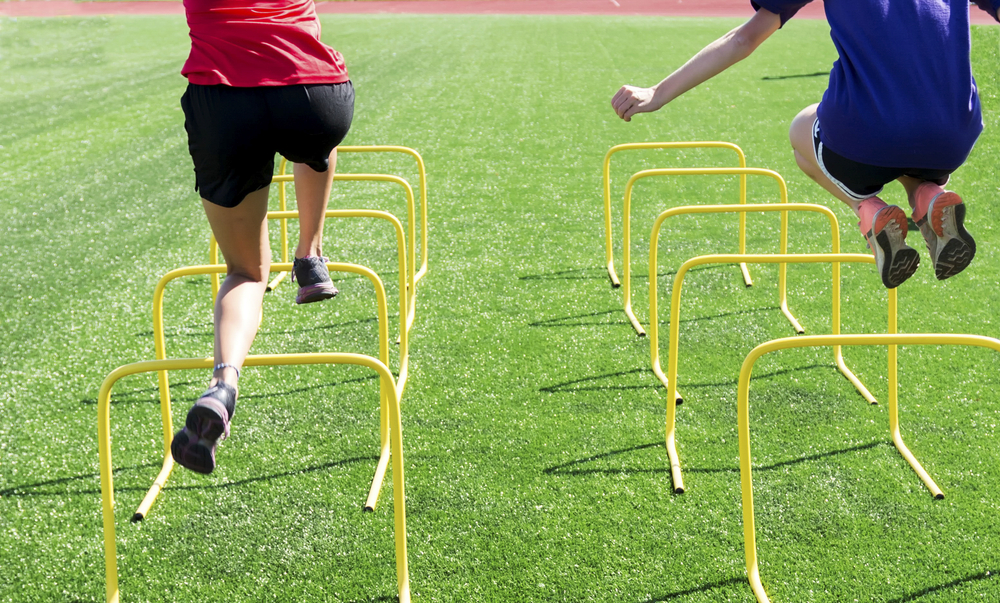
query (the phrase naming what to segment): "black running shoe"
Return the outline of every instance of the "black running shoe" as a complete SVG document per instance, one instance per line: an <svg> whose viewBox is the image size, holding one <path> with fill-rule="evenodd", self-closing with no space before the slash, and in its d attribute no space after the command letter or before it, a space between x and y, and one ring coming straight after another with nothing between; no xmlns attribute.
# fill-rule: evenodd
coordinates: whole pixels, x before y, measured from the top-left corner
<svg viewBox="0 0 1000 603"><path fill-rule="evenodd" d="M325 300L336 296L338 291L333 284L326 266L326 258L313 256L309 256L300 259L296 258L293 264L293 279L299 283L299 289L295 303L302 304Z"/></svg>
<svg viewBox="0 0 1000 603"><path fill-rule="evenodd" d="M216 449L219 443L227 438L230 432L230 422L235 410L237 392L233 387L223 382L219 382L201 395L189 411L184 428L174 435L171 445L171 454L176 462L187 469L204 474L209 474L214 470Z"/></svg>

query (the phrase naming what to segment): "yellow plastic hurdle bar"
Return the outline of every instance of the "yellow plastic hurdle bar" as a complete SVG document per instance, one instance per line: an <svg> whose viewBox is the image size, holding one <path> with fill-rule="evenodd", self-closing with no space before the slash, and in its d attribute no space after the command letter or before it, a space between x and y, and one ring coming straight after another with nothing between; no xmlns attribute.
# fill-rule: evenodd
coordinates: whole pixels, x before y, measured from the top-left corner
<svg viewBox="0 0 1000 603"><path fill-rule="evenodd" d="M663 176L714 175L738 175L742 176L757 175L769 177L778 182L781 204L788 204L787 185L779 173L769 169L739 167L741 168L666 168L645 170L635 173L629 180L626 186L624 201L623 230L623 292L625 313L639 337L647 335L635 315L631 305L630 266L630 214L632 190L636 182L645 178ZM805 332L795 318L787 311L786 292L786 267L782 264L779 268L779 294L783 311L795 330L799 333ZM779 251L782 255L787 252L787 241L788 233L787 212L782 211L781 216ZM745 213L741 213L741 220L745 220Z"/></svg>
<svg viewBox="0 0 1000 603"><path fill-rule="evenodd" d="M346 364L369 367L380 376L380 388L385 394L379 397L389 401L387 413L390 433L394 496L394 527L397 583L400 603L409 603L410 597L407 554L402 439L398 392L389 369L382 362L365 355L337 353L318 353L312 354L262 355L247 357L245 366L278 366L316 364ZM98 439L100 464L106 575L106 603L119 603L119 595L114 508L114 496L110 430L110 397L113 386L121 378L135 374L173 370L208 369L213 366L213 358L191 358L139 362L116 368L102 383L98 398Z"/></svg>
<svg viewBox="0 0 1000 603"><path fill-rule="evenodd" d="M370 218L383 220L389 222L396 232L401 296L406 295L407 299L405 310L401 315L406 317L405 325L407 333L412 327L415 314L414 306L415 302L415 288L407 286L407 273L406 246L401 222L393 214L379 210L352 209L354 210L336 209L332 210L328 209L325 213L326 218ZM267 219L299 219L298 211L269 211L266 215ZM210 260L212 265L218 265L218 245L213 235L210 239ZM217 297L219 289L219 274L225 273L225 270L212 273L213 300ZM403 338L401 326L401 334L397 342L401 343ZM411 278L413 274L411 262L409 273ZM290 268L282 269L287 272Z"/></svg>
<svg viewBox="0 0 1000 603"><path fill-rule="evenodd" d="M1000 340L977 335L953 334L923 334L822 335L777 339L760 345L752 350L743 363L738 381L738 419L745 554L748 578L753 591L759 603L770 603L760 579L757 556L753 502L749 424L749 386L752 370L757 359L770 352L793 348L839 346L843 345L888 346L889 354L889 425L892 439L896 447L936 499L941 499L944 495L903 442L899 432L898 407L898 384L896 346L901 345L960 345L980 347L1000 352Z"/></svg>
<svg viewBox="0 0 1000 603"><path fill-rule="evenodd" d="M678 403L682 403L682 396L676 388L671 388L668 384L668 379L661 369L659 358L657 291L656 277L658 268L658 240L663 223L670 217L682 215L718 213L739 213L745 217L745 213L758 213L794 211L823 213L830 221L832 253L839 253L839 228L835 215L827 207L811 204L796 204L786 203L781 205L765 204L683 206L667 209L658 216L651 231L649 271L650 279L650 319L652 367L654 372ZM788 309L786 299L779 299L781 310L797 328L800 332L804 330ZM845 369L840 358L838 349L838 365ZM839 279L839 266L834 275L834 279ZM739 266L746 267L746 262L740 262ZM870 396L862 386L865 394ZM675 336L672 329L671 337Z"/></svg>
<svg viewBox="0 0 1000 603"><path fill-rule="evenodd" d="M173 460L170 453L170 445L173 437L172 408L169 387L169 379L166 371L160 371L158 375L164 443L164 459L161 471L134 514L133 521L139 521L145 518L169 477L173 467ZM176 278L202 274L217 274L226 270L223 265L186 267L173 270L162 277L154 291L153 313L155 353L157 361L166 359L163 311L163 300L167 284ZM386 295L383 283L375 272L363 266L339 263L327 263L328 269L334 272L347 272L361 275L369 279L375 289L379 332L379 360L388 367L388 319ZM377 503L389 457L387 410L384 399L380 409L380 430L381 452L365 506L366 510L373 510ZM396 386L401 398L405 388L408 370L408 342L405 332L401 332L400 364ZM290 264L273 264L272 270L290 270ZM405 295L401 295L401 316L405 316Z"/></svg>
<svg viewBox="0 0 1000 603"><path fill-rule="evenodd" d="M421 214L422 218L421 235L422 263L420 268L416 273L415 281L418 283L428 271L428 211L426 173L424 161L418 152L409 147L394 145L347 145L337 147L339 153L360 153L381 152L402 153L412 156L417 162L421 201ZM283 178L279 180L271 180L279 182L279 211L287 211L287 193L286 188L288 180ZM283 219L281 236L282 246L282 261L289 261L288 248L287 223ZM279 166L279 175L285 176L288 162L283 156ZM281 273L270 285L277 286L287 273Z"/></svg>
<svg viewBox="0 0 1000 603"><path fill-rule="evenodd" d="M692 267L712 263L720 264L725 263L733 264L741 262L752 263L829 263L833 265L832 326L835 335L840 333L840 263L875 263L874 257L868 254L801 254L767 255L740 254L699 256L685 262L677 272L672 293L668 374L664 377L661 368L656 372L668 389L666 428L666 446L670 462L673 485L676 493L685 492L675 440L675 426L677 393L676 384L678 361L679 319L680 297L684 276ZM843 360L839 346L834 347L837 367L865 399L872 403L876 402L871 393L847 367ZM890 333L896 333L896 289L888 289L889 322L888 327ZM651 352L655 372L659 367L656 320L651 324ZM652 291L651 298L656 294Z"/></svg>
<svg viewBox="0 0 1000 603"><path fill-rule="evenodd" d="M745 153L737 145L728 142L708 141L685 141L683 142L662 142L628 143L613 146L605 155L602 170L603 180L604 210L606 241L606 253L607 271L613 287L618 288L621 284L614 268L611 215L610 172L610 162L613 155L619 152L629 150L641 150L695 148L719 148L730 149L736 152L740 167L745 169L746 165ZM739 253L745 253L745 216L741 215L739 225ZM741 174L740 183L740 204L746 203L746 176ZM746 285L751 287L752 281L746 266L741 266Z"/></svg>

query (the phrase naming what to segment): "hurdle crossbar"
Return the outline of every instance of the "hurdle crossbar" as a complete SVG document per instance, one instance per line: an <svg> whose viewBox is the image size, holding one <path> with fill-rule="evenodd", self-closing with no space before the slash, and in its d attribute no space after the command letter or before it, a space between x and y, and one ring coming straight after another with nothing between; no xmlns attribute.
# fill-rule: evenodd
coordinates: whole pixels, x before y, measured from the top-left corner
<svg viewBox="0 0 1000 603"><path fill-rule="evenodd" d="M410 602L410 593L407 556L402 439L398 391L391 372L386 365L372 357L356 354L332 353L261 355L247 357L244 366L277 366L319 364L347 364L368 367L379 375L380 389L387 393L379 397L388 400L388 416L393 476L394 506L394 528L397 582L400 603ZM173 370L210 369L214 364L213 358L190 358L138 362L117 368L102 382L98 397L98 431L106 576L106 603L116 603L120 600L114 512L114 494L110 431L110 397L113 386L121 378L135 374Z"/></svg>
<svg viewBox="0 0 1000 603"><path fill-rule="evenodd" d="M756 543L752 485L751 456L749 428L749 387L753 366L759 358L773 351L795 348L855 345L874 346L889 346L889 425L892 439L896 447L935 498L942 499L944 494L905 445L899 433L898 408L898 384L896 348L900 345L960 345L987 348L1000 353L1000 340L984 336L959 334L843 334L838 335L816 335L773 340L757 346L747 356L741 368L738 384L738 420L741 482L746 566L749 582L759 603L769 603L768 597L760 580Z"/></svg>
<svg viewBox="0 0 1000 603"><path fill-rule="evenodd" d="M746 168L745 154L737 145L728 142L708 141L682 141L680 142L661 142L627 143L613 146L604 156L602 175L603 185L607 272L613 288L622 286L614 268L611 215L610 172L610 164L612 156L620 152L628 150L674 149L685 148L722 148L736 151L740 168ZM745 216L740 216L739 229L739 253L745 253ZM740 175L740 192L739 203L746 203L746 175ZM741 266L745 284L751 287L752 281L746 266Z"/></svg>
<svg viewBox="0 0 1000 603"><path fill-rule="evenodd" d="M645 331L635 315L631 305L630 266L630 215L632 191L636 182L646 178L664 176L715 175L738 175L743 176L756 175L770 177L778 183L781 203L788 204L787 187L782 177L775 171L766 169L742 167L738 168L666 168L646 170L635 173L629 180L626 186L624 201L623 230L623 273L622 277L624 304L624 310L631 324L639 336L646 336ZM779 268L779 294L783 312L797 333L805 332L797 320L787 311L786 292L786 268L782 264ZM781 224L779 252L784 255L787 251L787 212L779 210L781 214ZM739 214L745 217L745 213Z"/></svg>
<svg viewBox="0 0 1000 603"><path fill-rule="evenodd" d="M675 275L671 304L670 337L667 376L663 377L661 368L657 373L668 389L666 428L666 442L675 493L682 493L684 488L679 459L675 444L676 384L678 365L680 297L685 274L695 266L712 263L722 264L749 263L829 263L833 265L832 328L836 336L840 329L840 263L859 263L874 264L874 257L866 254L835 254L789 254L763 255L743 254L698 256L684 263ZM876 399L844 363L838 347L834 352L838 368L866 400L873 404ZM888 328L893 334L896 329L896 289L889 289L889 319ZM651 325L651 353L655 369L659 366L656 321ZM651 292L651 300L655 305L655 292Z"/></svg>

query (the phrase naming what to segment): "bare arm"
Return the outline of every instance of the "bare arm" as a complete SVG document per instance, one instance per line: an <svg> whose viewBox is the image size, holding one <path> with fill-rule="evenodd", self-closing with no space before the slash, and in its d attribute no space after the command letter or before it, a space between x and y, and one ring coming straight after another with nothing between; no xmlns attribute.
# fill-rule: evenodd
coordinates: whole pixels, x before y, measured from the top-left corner
<svg viewBox="0 0 1000 603"><path fill-rule="evenodd" d="M780 16L761 8L751 19L707 46L682 66L658 84L650 88L644 88L627 85L622 87L612 99L612 105L618 116L628 122L635 113L656 111L680 95L720 73L749 55L781 26Z"/></svg>

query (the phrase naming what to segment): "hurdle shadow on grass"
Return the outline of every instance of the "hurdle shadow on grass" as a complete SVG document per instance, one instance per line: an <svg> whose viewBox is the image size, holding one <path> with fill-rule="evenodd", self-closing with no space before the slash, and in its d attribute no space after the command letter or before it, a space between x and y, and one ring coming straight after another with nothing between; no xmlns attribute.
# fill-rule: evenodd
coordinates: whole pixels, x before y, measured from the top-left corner
<svg viewBox="0 0 1000 603"><path fill-rule="evenodd" d="M549 393L565 393L587 391L635 391L657 386L658 382L654 378L650 378L648 384L639 384L631 385L615 383L600 385L595 383L605 379L614 380L631 375L654 375L648 368L637 368L629 370L582 378L546 386L539 388L538 392ZM808 366L777 370L770 373L764 373L754 377L758 380L780 376L786 374L816 369L836 369L827 364L814 364ZM731 386L737 385L738 377L730 381L693 383L683 383L687 389Z"/></svg>
<svg viewBox="0 0 1000 603"><path fill-rule="evenodd" d="M890 600L886 603L912 603L920 600L928 595L955 588L963 585L986 580L994 580L1000 575L1000 571L994 570L990 570L935 586L925 588L896 599ZM659 603L713 590L731 587L742 589L746 586L746 578L740 577L713 583L665 595L644 601L643 603Z"/></svg>
<svg viewBox="0 0 1000 603"><path fill-rule="evenodd" d="M807 78L829 76L829 71L820 71L806 74L795 74L779 76L765 76L761 78L762 80L769 81L785 80L790 79Z"/></svg>
<svg viewBox="0 0 1000 603"><path fill-rule="evenodd" d="M649 384L627 385L616 384L598 385L593 383L606 379L614 379L637 374L653 375L650 370L637 368L629 370L582 378L539 388L538 392L551 393L561 393L587 391L598 391L641 390L656 386L655 379L649 379Z"/></svg>
<svg viewBox="0 0 1000 603"><path fill-rule="evenodd" d="M926 588L906 595L901 598L888 601L887 603L908 603L920 600L927 595L950 589L967 584L980 581L996 579L1000 573L996 570L988 570L977 574L969 576L946 583Z"/></svg>
<svg viewBox="0 0 1000 603"><path fill-rule="evenodd" d="M524 275L518 276L518 280L524 281L539 280L606 280L606 276L603 269L594 270L588 269L571 269L532 275Z"/></svg>
<svg viewBox="0 0 1000 603"><path fill-rule="evenodd" d="M175 325L169 328L165 328L165 337L188 336L214 336L214 324L211 320L185 325ZM153 337L154 333L153 329L134 333L135 337Z"/></svg>
<svg viewBox="0 0 1000 603"><path fill-rule="evenodd" d="M527 323L531 327L544 327L548 328L557 327L600 326L617 326L628 323L627 319L619 318L620 309L616 309L548 319ZM765 307L748 309L683 319L681 323L692 323L743 315L754 315L781 309L777 306L767 306ZM604 316L614 316L614 320L589 320ZM665 328L670 328L668 320L661 323Z"/></svg>
<svg viewBox="0 0 1000 603"><path fill-rule="evenodd" d="M658 468L636 468L622 467L618 468L578 469L572 468L577 466L603 459L614 457L652 448L664 448L663 441L654 442L594 455L545 469L542 472L548 475L620 475L624 473L659 474L670 473L669 464ZM890 441L874 441L869 443L778 462L768 465L757 465L753 466L753 471L770 471L809 462L872 449L882 446L892 446ZM707 474L717 474L726 473L739 474L739 466L719 468L696 468L684 469L688 472Z"/></svg>
<svg viewBox="0 0 1000 603"><path fill-rule="evenodd" d="M313 473L321 472L331 469L361 463L367 463L378 462L379 456L362 456L353 457L297 469L292 469L284 472L248 478L216 484L189 485L179 486L165 486L164 491L195 491L227 489L243 486L249 484L279 480L284 478Z"/></svg>
<svg viewBox="0 0 1000 603"><path fill-rule="evenodd" d="M357 319L305 328L289 329L284 330L270 329L261 329L258 334L269 335L275 335L290 334L288 335L302 334L344 328L351 326L364 325L378 322L378 317L368 317L370 318ZM394 316L390 314L390 319Z"/></svg>
<svg viewBox="0 0 1000 603"><path fill-rule="evenodd" d="M159 404L159 387L150 387L115 393L111 393L110 405L127 404L153 403ZM172 383L169 386L172 391L176 387L182 387L196 385L195 381L188 381L184 382ZM80 404L91 405L97 405L97 398L85 398L80 400ZM149 394L150 398L142 397Z"/></svg>
<svg viewBox="0 0 1000 603"><path fill-rule="evenodd" d="M644 601L643 603L658 603L672 600L699 593L702 593L718 589L728 588L732 587L741 589L745 588L746 582L746 578L732 578L730 579L706 584L693 588L664 595Z"/></svg>
<svg viewBox="0 0 1000 603"><path fill-rule="evenodd" d="M763 373L754 376L755 381L803 371L819 369L828 369L833 373L837 373L836 366L828 364L814 364L805 366L778 370L768 373ZM733 379L719 382L683 383L685 389L732 386L738 385L738 376Z"/></svg>
<svg viewBox="0 0 1000 603"><path fill-rule="evenodd" d="M41 481L15 486L0 490L0 498L17 497L50 496L89 494L100 493L100 490L77 490L63 489L56 491L30 492L29 489L68 485L79 482L90 481L98 482L100 478L100 473L92 473ZM161 463L147 463L125 467L114 468L113 475L117 476L125 472L155 467L159 467Z"/></svg>
<svg viewBox="0 0 1000 603"><path fill-rule="evenodd" d="M571 269L539 274L518 276L518 280L524 281L541 280L607 280L608 276L604 268L594 270L590 269ZM718 270L725 269L725 266L711 265L706 265L690 269L690 272L710 270ZM667 271L669 272L658 273L658 277L671 277L675 275L677 271ZM643 278L640 274L632 278L639 279ZM644 277L648 279L648 274Z"/></svg>
<svg viewBox="0 0 1000 603"><path fill-rule="evenodd" d="M266 394L246 394L239 397L243 401L270 399L282 397L329 388L330 389L343 385L358 383L363 383L373 381L377 381L380 377L376 374L371 374L360 377L329 383L307 386L276 393Z"/></svg>

